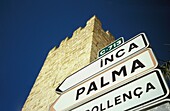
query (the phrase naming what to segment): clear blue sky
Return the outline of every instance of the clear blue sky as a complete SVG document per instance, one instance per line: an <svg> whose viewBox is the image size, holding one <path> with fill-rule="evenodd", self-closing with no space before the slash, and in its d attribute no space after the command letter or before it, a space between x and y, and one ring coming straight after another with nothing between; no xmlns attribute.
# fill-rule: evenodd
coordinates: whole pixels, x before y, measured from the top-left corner
<svg viewBox="0 0 170 111"><path fill-rule="evenodd" d="M36 78L41 68L49 50L55 46L58 46L61 41L67 36L71 37L73 31L81 26L84 27L87 20L95 15L100 19L103 25L104 30L109 30L117 38L122 36L127 40L141 32L145 32L147 35L155 54L157 58L164 60L170 60L170 0L99 0L47 0L0 0L0 71L0 111L20 111L25 101Z"/></svg>

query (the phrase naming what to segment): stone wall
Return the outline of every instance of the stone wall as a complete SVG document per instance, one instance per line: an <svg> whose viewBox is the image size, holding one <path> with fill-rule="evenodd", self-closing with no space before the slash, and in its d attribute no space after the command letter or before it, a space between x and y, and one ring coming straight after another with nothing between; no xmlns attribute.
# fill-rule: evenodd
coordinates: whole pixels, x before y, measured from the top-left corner
<svg viewBox="0 0 170 111"><path fill-rule="evenodd" d="M67 77L96 59L98 51L102 48L114 41L114 37L107 31L105 32L102 28L101 22L98 20L96 16L93 16L88 22L87 20L86 26L83 28L79 28L75 31L74 32L71 38L67 37L66 39L62 41L59 47L54 47L49 53L40 72L38 76L22 109L22 111L48 111L50 106L54 103L58 96L55 92L56 87Z"/></svg>

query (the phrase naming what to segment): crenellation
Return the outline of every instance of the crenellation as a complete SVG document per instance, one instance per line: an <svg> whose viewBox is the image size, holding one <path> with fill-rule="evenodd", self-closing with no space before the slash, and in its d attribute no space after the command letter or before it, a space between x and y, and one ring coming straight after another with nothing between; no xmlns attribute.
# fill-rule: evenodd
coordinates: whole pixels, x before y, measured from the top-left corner
<svg viewBox="0 0 170 111"><path fill-rule="evenodd" d="M114 37L107 30L106 32L102 29L102 25L99 19L95 16L94 16L88 21L87 21L86 25L84 28L80 27L75 31L74 31L72 36L71 38L67 37L60 43L59 47L54 47L48 54L41 70L35 82L23 107L22 111L48 111L50 107L59 96L60 95L56 94L55 89L65 78L79 70L84 67L97 58L97 54L100 49L107 45L111 42L114 41Z"/></svg>
<svg viewBox="0 0 170 111"><path fill-rule="evenodd" d="M82 27L79 27L78 29L73 32L73 36L71 37L77 37L75 36L79 37L76 35L79 35L81 33Z"/></svg>
<svg viewBox="0 0 170 111"><path fill-rule="evenodd" d="M101 29L102 28L102 24L98 18L94 15L88 22L87 20L86 26L89 27L93 28L94 30L94 27L97 27Z"/></svg>

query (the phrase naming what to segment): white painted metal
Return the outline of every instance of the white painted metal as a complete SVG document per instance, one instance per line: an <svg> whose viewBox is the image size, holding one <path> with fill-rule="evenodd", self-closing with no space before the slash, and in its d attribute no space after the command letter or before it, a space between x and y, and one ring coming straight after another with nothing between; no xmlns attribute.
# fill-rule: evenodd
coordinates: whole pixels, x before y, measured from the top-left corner
<svg viewBox="0 0 170 111"><path fill-rule="evenodd" d="M140 78L121 87L111 91L88 102L72 110L73 111L102 111L102 109L105 111L123 111L127 110L132 109L139 106L145 105L149 102L152 102L165 97L168 96L169 92L169 90L160 71L158 70L156 71L154 71L149 74L145 75L145 76ZM131 97L129 100L128 98L124 99L123 100L124 94L129 94L130 91L131 93ZM150 83L151 85L151 86L149 85Z"/></svg>
<svg viewBox="0 0 170 111"><path fill-rule="evenodd" d="M113 89L125 83L141 76L147 74L145 73L152 69L153 69L157 66L157 62L155 57L151 49L147 49L137 54L134 54L131 58L127 59L112 67L111 67L103 72L100 73L89 80L85 81L81 84L80 84L76 87L62 94L55 104L54 107L54 109L61 111L63 110L67 110L74 107L78 106L96 97L105 93L111 89ZM116 76L116 79L113 83L112 78L112 72L116 70L117 71L119 71L124 65L126 68L127 75L125 76L124 77L122 72L120 75L121 76ZM132 65L135 60L136 62L136 60L140 61L145 67L141 68L141 67L136 69L133 73L131 73ZM90 85L93 81L97 87L97 90L95 91L91 91L88 95L87 92L88 90ZM84 93L81 94L77 100L76 99L78 89L81 89L83 86L85 89ZM106 84L106 82L109 82L109 84L103 87L100 87L101 83L101 79L102 77Z"/></svg>
<svg viewBox="0 0 170 111"><path fill-rule="evenodd" d="M78 71L72 75L66 78L59 86L56 90L57 93L60 94L65 91L70 89L71 88L75 87L76 85L81 83L81 82L94 76L100 72L105 70L116 63L117 63L122 60L137 52L138 52L148 47L149 45L149 43L144 33L141 33L138 35L126 42L122 45L116 48L116 49L102 57L103 58L98 59L92 63ZM113 54L114 60L115 61L110 62L106 65L103 65L103 67L101 67L101 60L104 60L106 58L110 58ZM126 53L122 56L118 58L117 58L115 54L121 50L125 50L120 53L124 52ZM129 46L134 43L139 47L135 48L129 52Z"/></svg>

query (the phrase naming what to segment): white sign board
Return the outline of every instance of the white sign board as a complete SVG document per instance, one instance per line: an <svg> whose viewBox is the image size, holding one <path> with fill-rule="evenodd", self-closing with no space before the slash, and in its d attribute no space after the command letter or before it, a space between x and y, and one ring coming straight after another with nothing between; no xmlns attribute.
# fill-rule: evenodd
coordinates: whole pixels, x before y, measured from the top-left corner
<svg viewBox="0 0 170 111"><path fill-rule="evenodd" d="M156 70L138 79L132 81L122 86L108 92L95 98L76 108L72 109L72 111L121 111L130 110L134 108L142 105L146 105L148 103L165 97L168 96L169 92L169 90L160 71L158 70Z"/></svg>
<svg viewBox="0 0 170 111"><path fill-rule="evenodd" d="M146 74L147 71L153 69L157 66L157 62L153 53L151 49L147 49L137 54L135 54L130 58L127 60L120 63L115 66L111 67L103 72L101 73L100 73L89 80L85 81L81 84L80 84L76 87L72 89L67 92L63 93L54 105L54 109L59 110L67 110L73 107L79 106L87 101L92 99L100 95L101 95L111 89L113 89L129 81L145 74Z"/></svg>
<svg viewBox="0 0 170 111"><path fill-rule="evenodd" d="M99 59L87 66L78 71L72 75L66 78L59 86L56 90L56 92L60 94L60 93L70 89L71 88L76 86L76 85L81 83L81 82L94 76L105 69L105 70L116 63L128 57L133 54L142 50L143 49L147 48L149 45L149 43L144 33L141 33L128 41L111 52Z"/></svg>

